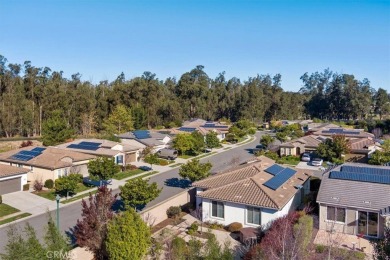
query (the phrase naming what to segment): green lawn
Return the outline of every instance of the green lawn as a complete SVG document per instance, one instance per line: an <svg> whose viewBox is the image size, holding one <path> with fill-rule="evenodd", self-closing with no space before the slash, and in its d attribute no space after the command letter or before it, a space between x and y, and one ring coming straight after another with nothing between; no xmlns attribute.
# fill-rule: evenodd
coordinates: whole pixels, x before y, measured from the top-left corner
<svg viewBox="0 0 390 260"><path fill-rule="evenodd" d="M143 175L136 177L135 179L148 177L149 176L153 175L157 173L159 173L159 171L152 171L150 172L149 172ZM128 182L132 180L132 179L128 180L125 182Z"/></svg>
<svg viewBox="0 0 390 260"><path fill-rule="evenodd" d="M190 155L184 154L185 155L181 155L177 157L184 159L188 159L194 157L194 155Z"/></svg>
<svg viewBox="0 0 390 260"><path fill-rule="evenodd" d="M22 213L24 214L17 215L13 217L8 218L0 221L0 225L2 225L16 220L32 215L29 213Z"/></svg>
<svg viewBox="0 0 390 260"><path fill-rule="evenodd" d="M113 179L120 180L124 179L125 178L133 176L137 174L139 174L145 171L141 169L134 169L136 170L131 170L118 173L113 176Z"/></svg>
<svg viewBox="0 0 390 260"><path fill-rule="evenodd" d="M286 164L294 165L298 165L299 161L300 163L300 158L298 157L291 156L288 156L280 158L277 160L277 163Z"/></svg>
<svg viewBox="0 0 390 260"><path fill-rule="evenodd" d="M92 191L91 192L87 193L81 195L75 196L66 200L61 201L62 204L66 204L71 202L79 200L86 197L90 197L89 196L90 193L92 194L96 194L97 193L97 189Z"/></svg>
<svg viewBox="0 0 390 260"><path fill-rule="evenodd" d="M230 147L227 147L223 148L223 150L228 150L232 148Z"/></svg>
<svg viewBox="0 0 390 260"><path fill-rule="evenodd" d="M2 203L1 205L0 203L0 217L4 217L4 216L12 214L21 211L17 209L10 206L6 204Z"/></svg>
<svg viewBox="0 0 390 260"><path fill-rule="evenodd" d="M50 200L55 201L56 197L56 193L54 189L52 190L48 190L37 192L32 193L36 195L37 195ZM93 189L95 187L87 186L83 183L79 183L75 191L76 194L87 190Z"/></svg>
<svg viewBox="0 0 390 260"><path fill-rule="evenodd" d="M179 166L183 164L184 163L178 163L176 164L170 165L169 167L173 168Z"/></svg>
<svg viewBox="0 0 390 260"><path fill-rule="evenodd" d="M34 192L32 193L39 196L40 196L46 199L54 201L56 197L56 195L55 190L44 190L46 191Z"/></svg>
<svg viewBox="0 0 390 260"><path fill-rule="evenodd" d="M198 159L214 154L218 153L216 152L209 152L211 153L203 154L201 155L196 157L196 159Z"/></svg>

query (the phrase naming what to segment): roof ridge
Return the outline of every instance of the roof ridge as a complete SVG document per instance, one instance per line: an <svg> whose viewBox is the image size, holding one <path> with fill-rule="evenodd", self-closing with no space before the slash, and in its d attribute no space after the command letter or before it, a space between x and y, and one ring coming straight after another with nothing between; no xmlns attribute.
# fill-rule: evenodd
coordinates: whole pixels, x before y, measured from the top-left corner
<svg viewBox="0 0 390 260"><path fill-rule="evenodd" d="M247 167L250 168L249 166L253 167L255 165L250 164L248 165L240 165L235 168L228 170L219 172L215 174L214 175L204 179L196 182L196 183L200 183L207 180L214 179L221 176L221 175L225 175L232 174L239 170L241 170Z"/></svg>

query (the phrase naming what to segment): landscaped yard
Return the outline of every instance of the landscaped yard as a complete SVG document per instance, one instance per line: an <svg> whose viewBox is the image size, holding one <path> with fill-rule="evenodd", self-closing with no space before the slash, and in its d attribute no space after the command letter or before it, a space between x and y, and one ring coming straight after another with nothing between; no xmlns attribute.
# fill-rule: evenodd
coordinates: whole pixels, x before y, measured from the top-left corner
<svg viewBox="0 0 390 260"><path fill-rule="evenodd" d="M194 157L194 155L193 155L183 154L185 155L181 155L177 157L184 159L188 159Z"/></svg>
<svg viewBox="0 0 390 260"><path fill-rule="evenodd" d="M37 195L50 200L54 201L56 197L56 193L54 189L50 190L43 190L39 192L33 192L33 194ZM77 187L75 191L76 194L87 190L93 189L95 187L88 186L83 183L78 183Z"/></svg>
<svg viewBox="0 0 390 260"><path fill-rule="evenodd" d="M32 215L29 213L24 213L8 218L5 219L0 221L0 225L2 225L16 220Z"/></svg>
<svg viewBox="0 0 390 260"><path fill-rule="evenodd" d="M87 197L89 197L89 194L91 193L92 195L97 193L97 189L92 191L88 193L87 193L80 195L72 197L66 200L61 201L62 204L66 204L80 199Z"/></svg>
<svg viewBox="0 0 390 260"><path fill-rule="evenodd" d="M285 156L281 157L281 158L277 160L277 163L283 164L298 165L299 161L300 163L300 158L295 156Z"/></svg>
<svg viewBox="0 0 390 260"><path fill-rule="evenodd" d="M0 203L0 217L4 217L4 216L12 214L21 211L17 209L10 206L6 204L2 203L1 205Z"/></svg>
<svg viewBox="0 0 390 260"><path fill-rule="evenodd" d="M139 174L145 171L141 169L134 169L136 170L131 170L118 173L113 176L113 179L120 180L133 176L137 174Z"/></svg>

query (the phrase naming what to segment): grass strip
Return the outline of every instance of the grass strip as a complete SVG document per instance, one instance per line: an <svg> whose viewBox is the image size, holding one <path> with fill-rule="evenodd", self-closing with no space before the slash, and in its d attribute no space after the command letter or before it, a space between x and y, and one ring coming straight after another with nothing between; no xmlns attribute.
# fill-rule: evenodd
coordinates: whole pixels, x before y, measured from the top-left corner
<svg viewBox="0 0 390 260"><path fill-rule="evenodd" d="M196 157L196 159L198 159L209 156L210 155L218 153L216 152L209 152L211 153L204 154Z"/></svg>
<svg viewBox="0 0 390 260"><path fill-rule="evenodd" d="M179 166L183 164L184 163L178 163L176 164L170 165L169 167L173 168Z"/></svg>
<svg viewBox="0 0 390 260"><path fill-rule="evenodd" d="M223 150L228 150L232 148L233 147L227 147L223 148Z"/></svg>
<svg viewBox="0 0 390 260"><path fill-rule="evenodd" d="M113 176L113 179L120 180L133 176L140 173L144 172L144 170L140 169L136 169L134 170L126 171L118 173Z"/></svg>
<svg viewBox="0 0 390 260"><path fill-rule="evenodd" d="M27 217L31 215L30 213L22 213L22 214L11 217L0 221L0 225L1 225L12 222L16 220L21 219L25 217Z"/></svg>
<svg viewBox="0 0 390 260"><path fill-rule="evenodd" d="M89 197L90 192L92 194L93 194L97 193L97 189L92 191L81 195L75 196L69 199L61 201L62 204L66 204L71 202L79 200L86 197Z"/></svg>
<svg viewBox="0 0 390 260"><path fill-rule="evenodd" d="M0 204L0 217L2 217L21 211L17 209L4 203Z"/></svg>

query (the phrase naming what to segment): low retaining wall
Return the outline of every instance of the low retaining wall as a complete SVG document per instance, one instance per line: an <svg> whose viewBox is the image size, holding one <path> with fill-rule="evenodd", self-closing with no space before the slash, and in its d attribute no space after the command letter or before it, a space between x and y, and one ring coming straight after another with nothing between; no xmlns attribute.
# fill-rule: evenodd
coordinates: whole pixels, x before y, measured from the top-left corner
<svg viewBox="0 0 390 260"><path fill-rule="evenodd" d="M183 191L172 197L153 206L147 209L140 212L141 217L149 224L151 225L155 225L163 221L168 218L167 217L166 212L169 207L174 206L181 206L186 204L190 202L193 203L195 202L195 188L192 189Z"/></svg>

